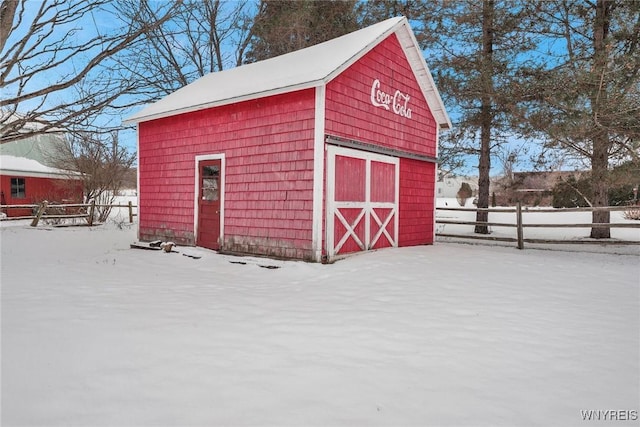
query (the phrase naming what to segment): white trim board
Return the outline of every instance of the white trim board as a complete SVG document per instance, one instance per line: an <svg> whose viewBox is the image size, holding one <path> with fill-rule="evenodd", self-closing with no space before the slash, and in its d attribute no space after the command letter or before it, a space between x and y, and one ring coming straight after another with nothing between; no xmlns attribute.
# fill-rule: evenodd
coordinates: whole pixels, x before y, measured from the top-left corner
<svg viewBox="0 0 640 427"><path fill-rule="evenodd" d="M220 234L219 238L221 243L220 247L224 241L224 229L225 181L225 153L219 153L217 154L197 155L195 158L194 169L195 167L194 192L194 245L197 245L198 227L199 203L199 189L200 175L199 162L209 160L221 160L220 205Z"/></svg>
<svg viewBox="0 0 640 427"><path fill-rule="evenodd" d="M325 177L324 173L325 161L325 118L326 86L324 85L316 86L315 101L314 148L313 192L312 213L312 248L314 260L317 262L322 262L322 235L323 213L323 202Z"/></svg>

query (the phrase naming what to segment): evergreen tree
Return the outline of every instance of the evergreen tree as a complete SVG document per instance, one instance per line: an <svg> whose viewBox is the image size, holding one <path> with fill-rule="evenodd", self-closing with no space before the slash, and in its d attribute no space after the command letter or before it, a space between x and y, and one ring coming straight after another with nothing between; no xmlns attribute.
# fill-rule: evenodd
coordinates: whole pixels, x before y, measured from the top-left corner
<svg viewBox="0 0 640 427"><path fill-rule="evenodd" d="M561 149L570 154L575 154L587 161L591 166L592 202L594 207L608 206L611 180L609 167L617 161L640 158L640 2L625 0L599 0L593 1L555 0L538 4L539 12L546 23L542 28L549 46L547 54L542 60L548 65L544 71L531 73L530 92L534 100L528 107L527 123L545 139L548 146ZM607 227L594 227L591 231L592 238L609 238L611 230ZM610 215L605 211L593 211L592 223L609 223Z"/></svg>
<svg viewBox="0 0 640 427"><path fill-rule="evenodd" d="M535 21L531 3L495 0L465 0L461 1L437 3L424 18L425 32L432 35L424 38L425 45L431 52L430 66L433 68L438 87L449 107L454 121L454 130L443 136L441 144L454 151L478 156L478 208L488 208L490 200L490 174L492 153L513 135L512 120L519 104L518 93L513 89L520 86L520 70L527 64L528 58L535 46L534 37L528 30ZM476 218L477 222L488 222L488 211L479 211ZM489 234L487 225L477 225L475 233Z"/></svg>
<svg viewBox="0 0 640 427"><path fill-rule="evenodd" d="M261 0L258 13L255 18L252 30L253 37L245 58L245 62L255 62L284 54L320 43L359 29L355 17L355 0Z"/></svg>
<svg viewBox="0 0 640 427"><path fill-rule="evenodd" d="M453 130L440 136L439 156L446 161L440 167L452 169L460 166L461 156L472 155L478 157L478 208L488 208L490 200L490 181L491 159L498 147L514 135L513 120L519 105L519 96L526 95L513 89L520 87L521 70L529 61L528 57L536 46L535 34L529 31L536 21L534 4L525 1L515 2L508 0L469 0L426 2L407 0L382 1L376 0L360 5L360 15L368 22L388 17L401 13L409 19L417 38L427 53L427 62L431 69L442 97L452 116ZM487 222L488 212L478 212L476 221ZM474 231L486 234L490 231L486 225L480 225Z"/></svg>
<svg viewBox="0 0 640 427"><path fill-rule="evenodd" d="M407 18L415 35L416 39L427 55L427 62L436 81L436 85L440 88L437 72L437 67L433 66L439 61L440 50L433 47L445 44L445 42L440 40L440 35L434 29L437 22L432 18L441 10L437 2L427 2L419 0L368 0L357 4L356 8L359 22L362 28L393 17L403 16ZM468 150L458 144L448 143L448 141L458 141L454 135L458 123L454 123L454 131L448 131L440 135L438 151L438 161L439 172L442 177L454 174L461 168L465 166L465 155L469 154ZM450 111L457 102L444 91L440 89L440 95Z"/></svg>

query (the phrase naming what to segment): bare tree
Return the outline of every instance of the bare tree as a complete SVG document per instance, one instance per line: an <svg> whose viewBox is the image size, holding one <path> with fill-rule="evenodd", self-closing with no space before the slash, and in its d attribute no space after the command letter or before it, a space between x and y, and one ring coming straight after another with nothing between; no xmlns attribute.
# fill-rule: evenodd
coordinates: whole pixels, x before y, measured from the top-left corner
<svg viewBox="0 0 640 427"><path fill-rule="evenodd" d="M252 3L247 1L225 0L186 0L176 8L174 16L163 24L147 28L142 36L120 60L120 66L128 70L140 85L140 89L147 100L156 99L171 93L208 73L219 71L241 65L250 40L253 18ZM116 6L120 14L141 28L147 20L156 20L156 13L147 2L142 4L137 0L120 0Z"/></svg>
<svg viewBox="0 0 640 427"><path fill-rule="evenodd" d="M44 0L40 2L30 2L26 0L0 0L0 93L0 142L15 140L29 135L74 127L107 110L127 107L132 102L125 97L137 89L137 84L125 70L115 66L114 58L129 47L145 33L167 21L181 2L150 2L143 0L139 3L149 9L154 6L154 15L145 20L129 19L118 14L110 0ZM79 100L71 90L80 84L92 90L82 90L91 98Z"/></svg>
<svg viewBox="0 0 640 427"><path fill-rule="evenodd" d="M85 204L94 201L99 205L112 205L128 177L129 172L136 158L135 154L131 153L118 143L118 133L115 131L109 134L97 134L89 132L77 132L68 134L64 144L58 145L52 155L52 163L58 168L69 172L70 177L81 179L83 185ZM104 222L108 217L111 210L110 206L101 206L97 208L97 221Z"/></svg>

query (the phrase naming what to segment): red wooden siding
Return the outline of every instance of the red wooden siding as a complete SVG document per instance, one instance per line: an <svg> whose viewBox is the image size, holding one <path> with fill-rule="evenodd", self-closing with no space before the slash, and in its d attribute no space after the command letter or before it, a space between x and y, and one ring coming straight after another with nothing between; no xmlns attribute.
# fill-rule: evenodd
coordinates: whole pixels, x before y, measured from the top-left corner
<svg viewBox="0 0 640 427"><path fill-rule="evenodd" d="M437 126L396 36L391 35L327 85L326 114L326 134L426 156L436 156L436 140ZM434 193L435 183L435 163L401 158L400 163L398 246L433 244ZM380 89L393 94L397 89L411 97L407 105L411 108L411 118L404 117L371 103L372 84L375 79L380 79ZM382 182L392 179L392 165L372 162L372 175ZM371 192L372 201L389 201L390 187L372 185ZM378 248L388 246L389 242L383 236L373 247ZM393 237L393 220L385 228ZM387 211L376 212L382 220L386 217ZM334 234L341 233L335 229Z"/></svg>
<svg viewBox="0 0 640 427"><path fill-rule="evenodd" d="M354 64L338 76L327 85L326 118L326 133L341 137L435 157L436 153L436 123L400 45L396 36L392 34ZM410 96L408 104L411 109L411 118L402 117L389 110L371 104L371 88L375 79L380 79L380 89L393 95L397 89Z"/></svg>
<svg viewBox="0 0 640 427"><path fill-rule="evenodd" d="M70 203L81 203L83 199L83 186L81 181L62 178L32 177L16 175L0 175L0 190L2 194L2 204L12 205L33 204L39 203L45 201L61 203L65 202ZM11 198L11 178L23 178L25 181L25 198ZM32 214L31 209L17 209L6 209L5 213L10 217L21 216L27 216Z"/></svg>
<svg viewBox="0 0 640 427"><path fill-rule="evenodd" d="M425 162L402 158L400 162L400 190L399 217L400 221L399 232L399 246L409 246L433 243L433 233L435 177L435 163Z"/></svg>
<svg viewBox="0 0 640 427"><path fill-rule="evenodd" d="M310 89L139 123L139 166L140 170L139 209L139 231L141 240L169 239L185 244L194 244L194 207L195 155L224 154L226 159L225 174L223 249L240 252L299 258L312 258L311 240L313 173L313 136L315 91Z"/></svg>

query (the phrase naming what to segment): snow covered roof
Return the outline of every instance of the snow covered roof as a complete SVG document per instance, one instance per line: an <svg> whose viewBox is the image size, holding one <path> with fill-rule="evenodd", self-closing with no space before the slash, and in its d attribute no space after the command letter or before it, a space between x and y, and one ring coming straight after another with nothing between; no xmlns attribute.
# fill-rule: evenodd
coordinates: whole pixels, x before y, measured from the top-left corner
<svg viewBox="0 0 640 427"><path fill-rule="evenodd" d="M35 160L22 157L17 157L9 155L0 155L0 174L5 175L13 175L35 177L70 178L76 173L46 166Z"/></svg>
<svg viewBox="0 0 640 427"><path fill-rule="evenodd" d="M218 106L314 87L326 84L372 49L393 32L397 35L433 114L441 128L451 128L451 123L445 108L415 37L406 18L396 17L317 45L266 60L219 72L210 73L156 102L127 118L124 123L137 123Z"/></svg>
<svg viewBox="0 0 640 427"><path fill-rule="evenodd" d="M36 133L19 139L1 143L0 146L0 155L5 155L17 157L22 157L34 160L47 166L54 166L53 159L59 147L64 144L64 136L59 133Z"/></svg>

